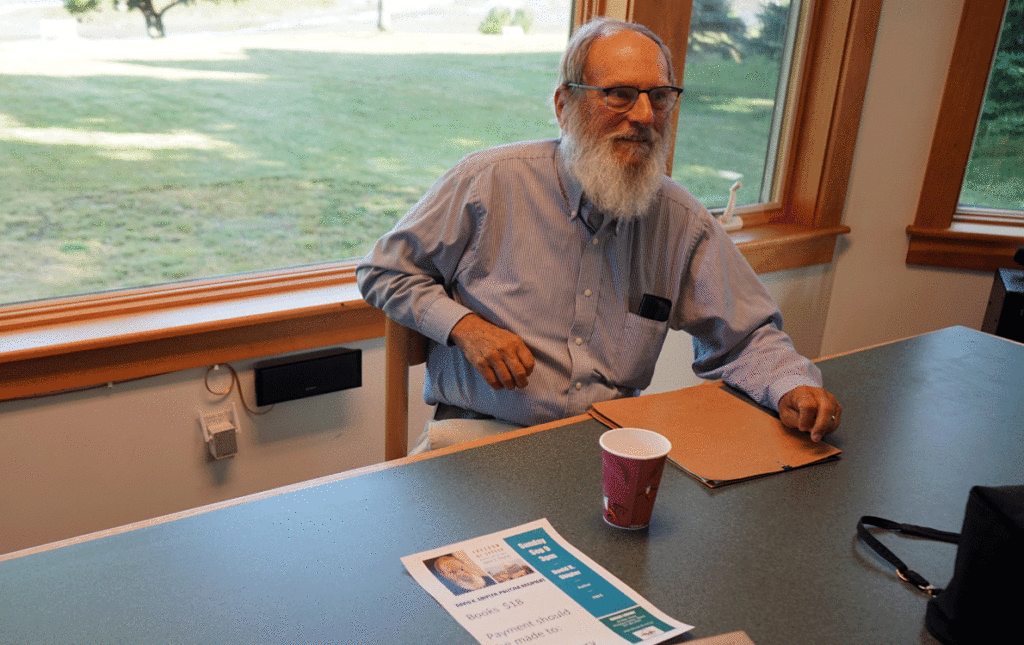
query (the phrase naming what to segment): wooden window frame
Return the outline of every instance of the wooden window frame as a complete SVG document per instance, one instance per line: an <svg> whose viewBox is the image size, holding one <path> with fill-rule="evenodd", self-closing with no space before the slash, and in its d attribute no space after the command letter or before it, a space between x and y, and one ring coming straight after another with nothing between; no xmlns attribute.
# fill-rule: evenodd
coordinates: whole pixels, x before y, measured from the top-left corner
<svg viewBox="0 0 1024 645"><path fill-rule="evenodd" d="M906 228L909 240L906 264L946 267L985 271L1018 266L1013 259L1014 252L1024 245L1024 219L1002 215L997 211L959 207L959 198L987 86L988 78L997 47L1007 0L965 0L914 222Z"/></svg>
<svg viewBox="0 0 1024 645"><path fill-rule="evenodd" d="M188 369L381 337L385 316L362 301L354 285L354 261L80 296L0 307L0 401ZM755 270L762 273L831 262L837 237L850 231L841 220L882 0L814 0L792 98L791 129L781 173L781 198L778 203L744 210L745 227L732 236ZM665 3L655 0L624 0L627 18L650 25L671 46L682 78L690 13L689 2ZM574 19L606 12L606 0L580 0L574 8Z"/></svg>

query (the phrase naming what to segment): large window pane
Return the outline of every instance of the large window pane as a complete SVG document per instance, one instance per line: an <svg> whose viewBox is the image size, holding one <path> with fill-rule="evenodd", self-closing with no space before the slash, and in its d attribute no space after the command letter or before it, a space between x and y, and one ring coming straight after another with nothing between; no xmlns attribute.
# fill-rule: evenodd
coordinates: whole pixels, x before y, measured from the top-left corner
<svg viewBox="0 0 1024 645"><path fill-rule="evenodd" d="M694 0L690 35L672 175L710 208L726 206L730 188L738 179L743 184L737 196L739 205L770 201L774 169L778 119L782 106L776 97L784 96L787 77L785 66L790 57L791 12L796 13L799 1L791 11L789 0Z"/></svg>
<svg viewBox="0 0 1024 645"><path fill-rule="evenodd" d="M359 257L449 167L469 151L512 141L558 135L550 102L570 17L570 0L538 0L525 4L526 35L479 33L493 3L389 1L391 27L402 37L377 35L374 2L309 2L304 14L269 15L277 4L295 9L297 3L250 0L218 9L203 2L167 13L167 38L149 40L140 14L93 14L78 28L84 38L64 40L16 39L0 43L0 208L0 302L15 302ZM223 31L226 12L243 12L234 29Z"/></svg>
<svg viewBox="0 0 1024 645"><path fill-rule="evenodd" d="M993 209L1024 210L1024 0L1009 0L995 56L975 137L960 196L960 206Z"/></svg>

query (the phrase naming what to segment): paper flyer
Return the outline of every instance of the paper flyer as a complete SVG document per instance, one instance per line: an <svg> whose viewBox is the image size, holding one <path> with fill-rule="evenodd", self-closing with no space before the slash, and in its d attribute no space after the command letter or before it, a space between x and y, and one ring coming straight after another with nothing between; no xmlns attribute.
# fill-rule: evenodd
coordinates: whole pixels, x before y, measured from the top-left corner
<svg viewBox="0 0 1024 645"><path fill-rule="evenodd" d="M669 617L562 538L545 518L533 522L466 541L403 557L402 562L414 579L444 607L479 643L487 645L607 645L627 643L659 643L693 628Z"/></svg>

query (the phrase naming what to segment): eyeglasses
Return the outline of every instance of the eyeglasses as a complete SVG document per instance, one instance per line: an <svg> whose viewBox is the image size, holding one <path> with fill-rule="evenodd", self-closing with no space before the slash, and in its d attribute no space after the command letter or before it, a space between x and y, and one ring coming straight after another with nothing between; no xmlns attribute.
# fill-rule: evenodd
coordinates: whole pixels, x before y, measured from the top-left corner
<svg viewBox="0 0 1024 645"><path fill-rule="evenodd" d="M604 93L604 102L610 109L619 112L626 112L633 108L641 93L647 94L653 111L663 112L671 110L675 105L683 91L682 87L668 86L661 86L643 90L628 86L623 86L603 88L575 83L566 83L566 87L593 90Z"/></svg>

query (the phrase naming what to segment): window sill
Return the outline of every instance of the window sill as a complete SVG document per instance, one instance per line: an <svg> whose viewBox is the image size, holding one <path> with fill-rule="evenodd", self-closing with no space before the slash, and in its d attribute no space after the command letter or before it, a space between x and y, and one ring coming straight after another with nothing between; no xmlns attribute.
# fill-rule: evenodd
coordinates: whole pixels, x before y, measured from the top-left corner
<svg viewBox="0 0 1024 645"><path fill-rule="evenodd" d="M935 229L912 225L906 228L910 239L906 262L908 264L966 269L981 271L993 271L999 268L1014 268L1019 266L1013 259L1014 252L1024 245L1024 228L1017 226L996 225L970 222L953 222L949 228Z"/></svg>
<svg viewBox="0 0 1024 645"><path fill-rule="evenodd" d="M831 263L833 257L837 236L849 233L851 229L844 225L825 228L815 228L793 224L770 223L732 232L730 236L754 270L759 274L814 265Z"/></svg>
<svg viewBox="0 0 1024 645"><path fill-rule="evenodd" d="M130 298L143 310L124 312L108 301L120 299L113 293L110 298L92 298L92 307L63 319L52 311L25 311L25 307L6 309L0 317L0 401L133 379L215 364L304 350L382 336L384 315L363 302L352 278L325 285L295 285L304 281L293 278L287 291L278 279L275 292L230 297L231 288L209 296L213 301L199 302L168 294L165 289L142 290Z"/></svg>
<svg viewBox="0 0 1024 645"><path fill-rule="evenodd" d="M205 283L162 287L0 308L0 401L139 378L210 365L305 350L383 336L384 314L366 304L358 293L351 266L339 265L290 272L286 271ZM784 224L767 224L737 231L730 235L758 274L831 262L837 236L849 232L848 226L820 229Z"/></svg>

